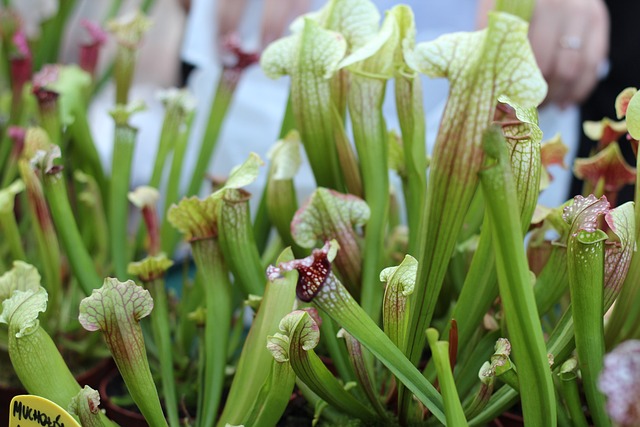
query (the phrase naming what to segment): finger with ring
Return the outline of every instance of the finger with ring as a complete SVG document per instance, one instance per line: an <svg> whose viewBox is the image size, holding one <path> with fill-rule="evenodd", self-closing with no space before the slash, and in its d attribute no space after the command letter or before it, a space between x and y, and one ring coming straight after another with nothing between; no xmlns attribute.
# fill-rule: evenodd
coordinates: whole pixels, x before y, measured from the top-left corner
<svg viewBox="0 0 640 427"><path fill-rule="evenodd" d="M559 42L561 48L573 50L578 50L582 47L583 41L581 37L573 35L564 35L560 37Z"/></svg>

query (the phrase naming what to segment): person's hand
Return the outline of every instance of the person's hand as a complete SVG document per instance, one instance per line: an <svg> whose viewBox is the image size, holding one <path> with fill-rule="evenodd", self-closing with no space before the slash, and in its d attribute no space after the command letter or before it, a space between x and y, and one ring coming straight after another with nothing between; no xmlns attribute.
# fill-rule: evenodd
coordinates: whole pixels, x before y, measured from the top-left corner
<svg viewBox="0 0 640 427"><path fill-rule="evenodd" d="M608 11L603 0L537 0L534 12L530 24L529 37L536 60L549 86L549 90L546 102L554 102L563 107L584 101L594 88L607 58L609 41L609 20ZM480 26L486 26L486 12L492 8L493 0L481 0L478 13L478 22Z"/></svg>
<svg viewBox="0 0 640 427"><path fill-rule="evenodd" d="M271 42L280 37L285 33L288 25L295 17L307 12L310 6L310 0L296 0L292 1L274 0L264 0L262 6L261 29L261 44L263 48ZM246 11L248 0L219 0L217 10L218 35L218 40L223 40L230 35L236 32L245 13L252 13L252 11Z"/></svg>

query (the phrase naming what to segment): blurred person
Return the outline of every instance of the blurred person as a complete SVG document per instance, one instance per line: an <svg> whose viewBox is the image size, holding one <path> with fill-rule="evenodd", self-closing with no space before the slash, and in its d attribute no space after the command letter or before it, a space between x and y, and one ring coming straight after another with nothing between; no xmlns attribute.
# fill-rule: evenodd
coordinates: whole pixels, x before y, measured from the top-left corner
<svg viewBox="0 0 640 427"><path fill-rule="evenodd" d="M530 39L537 61L549 85L549 92L544 106L540 111L540 124L546 139L559 132L568 146L567 164L571 164L576 155L578 143L579 113L577 104L586 98L604 72L609 42L609 19L606 6L602 0L538 0L531 20ZM195 67L188 84L198 98L200 106L192 135L194 146L198 146L208 117L208 108L220 70L219 43L229 33L238 33L246 50L261 50L270 42L286 33L288 24L299 14L320 8L325 2L316 0L251 0L231 1L192 0L182 54L183 61ZM237 89L221 132L210 169L215 175L226 175L233 166L243 162L249 151L256 151L263 159L277 137L288 94L288 79L269 80L256 65L246 70ZM487 13L493 6L493 0L458 0L446 2L431 0L410 0L402 2L413 8L417 27L416 42L432 40L443 34L458 31L469 31L485 25ZM431 152L448 94L448 82L444 79L430 79L423 76L424 98L427 121L427 148ZM552 169L553 183L541 196L540 203L549 206L556 206L566 201L572 172L557 167ZM384 107L388 129L399 129L394 102L393 85L389 85ZM316 187L308 164L295 179L306 195ZM382 12L399 2L377 0L373 1ZM189 163L197 153L191 149Z"/></svg>
<svg viewBox="0 0 640 427"><path fill-rule="evenodd" d="M609 54L610 66L609 71L605 78L599 81L595 88L581 105L580 109L582 120L591 120L598 121L605 117L616 119L614 104L618 94L626 87L640 87L640 63L638 56L640 45L640 32L634 31L638 16L640 16L640 2L633 0L605 0L609 10L611 26L610 37L610 50ZM578 157L587 157L596 145L596 142L589 139L582 132L578 153ZM636 166L636 157L630 145L622 136L620 146L621 150L627 162ZM617 203L620 204L634 199L634 186L626 186L619 193ZM582 190L583 182L574 177L571 189L571 194L579 194Z"/></svg>

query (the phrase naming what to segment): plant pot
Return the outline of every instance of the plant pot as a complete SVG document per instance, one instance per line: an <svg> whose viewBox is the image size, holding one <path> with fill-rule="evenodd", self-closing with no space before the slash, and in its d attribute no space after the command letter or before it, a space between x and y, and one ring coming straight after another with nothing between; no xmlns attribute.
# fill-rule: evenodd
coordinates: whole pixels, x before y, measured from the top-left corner
<svg viewBox="0 0 640 427"><path fill-rule="evenodd" d="M99 386L106 374L116 367L113 358L109 357L100 360L91 367L83 371L75 376L81 387L88 385L94 389L98 390ZM0 408L8 408L12 399L17 395L29 394L21 385L9 384L4 384L0 383ZM7 420L1 417L0 422L0 427L7 425Z"/></svg>

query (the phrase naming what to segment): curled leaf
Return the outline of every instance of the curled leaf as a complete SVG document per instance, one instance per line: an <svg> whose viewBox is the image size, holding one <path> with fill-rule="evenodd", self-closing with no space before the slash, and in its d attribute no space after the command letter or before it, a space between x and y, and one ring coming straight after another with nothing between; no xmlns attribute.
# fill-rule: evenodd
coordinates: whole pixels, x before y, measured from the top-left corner
<svg viewBox="0 0 640 427"><path fill-rule="evenodd" d="M173 265L173 261L167 258L166 254L162 253L155 256L149 256L140 261L129 263L127 273L139 277L142 282L147 282L163 276L166 271Z"/></svg>
<svg viewBox="0 0 640 427"><path fill-rule="evenodd" d="M96 415L101 412L99 407L100 403L100 395L98 391L93 389L87 385L72 399L68 407L69 414L75 415L79 417L84 426L95 425L101 425L99 424L91 424L92 415Z"/></svg>
<svg viewBox="0 0 640 427"><path fill-rule="evenodd" d="M106 31L97 23L86 19L81 19L80 24L85 30L90 39L84 44L97 44L101 45L107 42L108 35Z"/></svg>
<svg viewBox="0 0 640 427"><path fill-rule="evenodd" d="M110 21L107 26L108 30L115 35L117 42L122 46L131 49L137 48L147 30L151 27L151 22L139 9Z"/></svg>
<svg viewBox="0 0 640 427"><path fill-rule="evenodd" d="M0 190L0 213L12 213L14 208L15 196L24 190L25 186L23 180L18 179L4 189Z"/></svg>
<svg viewBox="0 0 640 427"><path fill-rule="evenodd" d="M598 218L602 215L608 215L610 211L610 206L608 201L605 196L598 199L593 195L585 197L579 195L574 198L573 203L564 208L563 217L564 221L571 225L570 231L572 236L576 236L578 232L582 230L590 232L594 232L597 228L598 224Z"/></svg>
<svg viewBox="0 0 640 427"><path fill-rule="evenodd" d="M288 336L279 333L273 334L275 335L267 337L267 348L271 353L277 362L282 363L289 361L289 349L290 341Z"/></svg>
<svg viewBox="0 0 640 427"><path fill-rule="evenodd" d="M527 23L513 15L497 12L490 13L488 28L481 31L469 33L453 33L442 36L434 41L418 44L414 50L405 52L405 59L410 67L432 77L448 77L453 85L461 82L461 90L468 88L465 81L473 75L486 75L495 78L493 96L507 96L524 108L540 105L546 94L547 86L537 66L527 38ZM465 94L472 98L485 95L479 92ZM491 62L486 59L486 55L492 55Z"/></svg>
<svg viewBox="0 0 640 427"><path fill-rule="evenodd" d="M296 73L307 74L326 79L330 78L338 68L338 64L345 54L347 47L346 42L341 34L321 28L319 24L309 18L305 18L302 32L280 39L269 45L262 54L260 63L266 75L271 78L275 78Z"/></svg>
<svg viewBox="0 0 640 427"><path fill-rule="evenodd" d="M364 72L370 75L374 75L384 79L391 78L395 72L394 61L399 41L399 32L398 23L394 14L387 14L379 31L371 35L365 44L354 50L339 63L338 68L347 68L356 72Z"/></svg>
<svg viewBox="0 0 640 427"><path fill-rule="evenodd" d="M160 197L160 195L157 189L149 186L139 186L133 191L128 193L128 198L131 203L137 207L141 209L145 207L154 207L157 203Z"/></svg>
<svg viewBox="0 0 640 427"><path fill-rule="evenodd" d="M180 89L173 87L175 88L164 89L157 92L156 97L160 101L161 101L167 111L171 111L175 113L184 115L192 112L195 110L197 103L196 99L190 91L186 89Z"/></svg>
<svg viewBox="0 0 640 427"><path fill-rule="evenodd" d="M268 153L268 157L271 162L272 173L271 177L275 180L284 180L293 179L301 164L300 145L301 145L299 132L292 130L285 137L274 144Z"/></svg>
<svg viewBox="0 0 640 427"><path fill-rule="evenodd" d="M38 271L34 266L22 261L13 261L13 268L0 276L0 303L9 298L15 290L26 291L30 290L35 292L39 290L41 281L41 277Z"/></svg>
<svg viewBox="0 0 640 427"><path fill-rule="evenodd" d="M518 199L520 206L521 220L525 229L533 214L539 194L541 169L541 148L542 132L538 125L538 116L536 107L522 107L507 96L502 95L497 99L507 112L502 122L502 128L509 150L509 157L518 195Z"/></svg>
<svg viewBox="0 0 640 427"><path fill-rule="evenodd" d="M418 266L418 261L410 255L406 255L404 259L400 265L396 267L389 267L384 269L380 274L380 280L387 283L387 288L392 287L397 287L402 295L406 296L410 295L413 291L416 279Z"/></svg>
<svg viewBox="0 0 640 427"><path fill-rule="evenodd" d="M574 380L577 378L579 370L578 367L578 363L577 358L571 357L560 366L560 370L557 375L564 381L570 380Z"/></svg>
<svg viewBox="0 0 640 427"><path fill-rule="evenodd" d="M0 323L4 323L8 325L11 331L15 331L15 338L21 338L34 332L39 328L39 324L38 317L40 312L46 312L48 297L46 290L40 286L37 290L29 289L25 291L19 290L15 290L10 297L2 302L2 312L0 315Z"/></svg>
<svg viewBox="0 0 640 427"><path fill-rule="evenodd" d="M377 33L380 20L380 13L374 4L369 0L353 0L349 1L335 0L329 0L320 10L304 15L293 22L291 28L293 32L299 32L303 30L304 24L306 19L310 19L316 22L323 28L340 33L346 41L350 51L354 51L369 42L372 36Z"/></svg>
<svg viewBox="0 0 640 427"><path fill-rule="evenodd" d="M109 113L113 118L117 126L127 126L130 118L134 114L146 110L147 107L143 101L135 101L125 105L121 104L117 104Z"/></svg>
<svg viewBox="0 0 640 427"><path fill-rule="evenodd" d="M76 116L80 114L85 115L86 101L90 93L92 82L91 76L82 69L75 65L59 65L56 80L47 85L46 88L54 91L60 95L58 102L62 123L65 125L70 125L75 122Z"/></svg>
<svg viewBox="0 0 640 427"><path fill-rule="evenodd" d="M214 237L217 235L217 230L216 207L219 199L209 197L203 200L194 196L182 200L177 204L172 205L168 210L167 217L172 226L184 234L187 240L200 239Z"/></svg>
<svg viewBox="0 0 640 427"><path fill-rule="evenodd" d="M319 342L320 337L319 324L316 320L319 316L315 307L303 310L295 310L284 317L280 323L279 328L284 334L290 338L294 331L299 329L300 331L299 336L301 341L293 344L298 345L304 350L307 351L314 349Z"/></svg>
<svg viewBox="0 0 640 427"><path fill-rule="evenodd" d="M347 234L353 234L353 228L365 225L370 217L370 210L365 201L353 195L343 194L333 190L322 188L318 188L307 202L296 212L291 225L292 234L296 242L303 247L309 248L314 246L320 241L324 241L333 238L340 240L340 236Z"/></svg>
<svg viewBox="0 0 640 427"><path fill-rule="evenodd" d="M383 327L384 331L394 344L400 348L405 345L406 329L409 317L410 307L410 299L409 295L413 293L417 275L418 265L418 261L410 255L406 255L399 266L386 268L380 274L380 280L386 283L383 302Z"/></svg>
<svg viewBox="0 0 640 427"><path fill-rule="evenodd" d="M114 278L106 278L101 288L94 290L90 296L83 299L80 304L80 310L79 321L84 328L89 331L102 331L108 334L113 328L119 328L121 322L134 323L150 314L153 308L153 301L148 291L137 285L132 281L121 282Z"/></svg>
<svg viewBox="0 0 640 427"><path fill-rule="evenodd" d="M257 153L251 152L247 160L240 165L233 168L223 188L219 190L214 194L220 193L227 189L237 189L248 185L255 181L258 176L260 167L264 165L264 163Z"/></svg>
<svg viewBox="0 0 640 427"><path fill-rule="evenodd" d="M28 128L25 135L25 144L24 149L22 153L22 158L30 161L34 157L38 151L46 151L51 147L51 142L47 133L44 129L37 127L32 128Z"/></svg>
<svg viewBox="0 0 640 427"><path fill-rule="evenodd" d="M576 196L572 204L564 208L563 218L570 226L569 234L576 237L582 230L592 234L600 227L599 218L603 216L609 230L615 234L615 238L610 237L605 244L604 299L604 307L605 311L609 308L617 296L628 270L635 245L635 220L633 203L629 202L622 205L612 211L605 196L598 199L591 195L587 197Z"/></svg>

